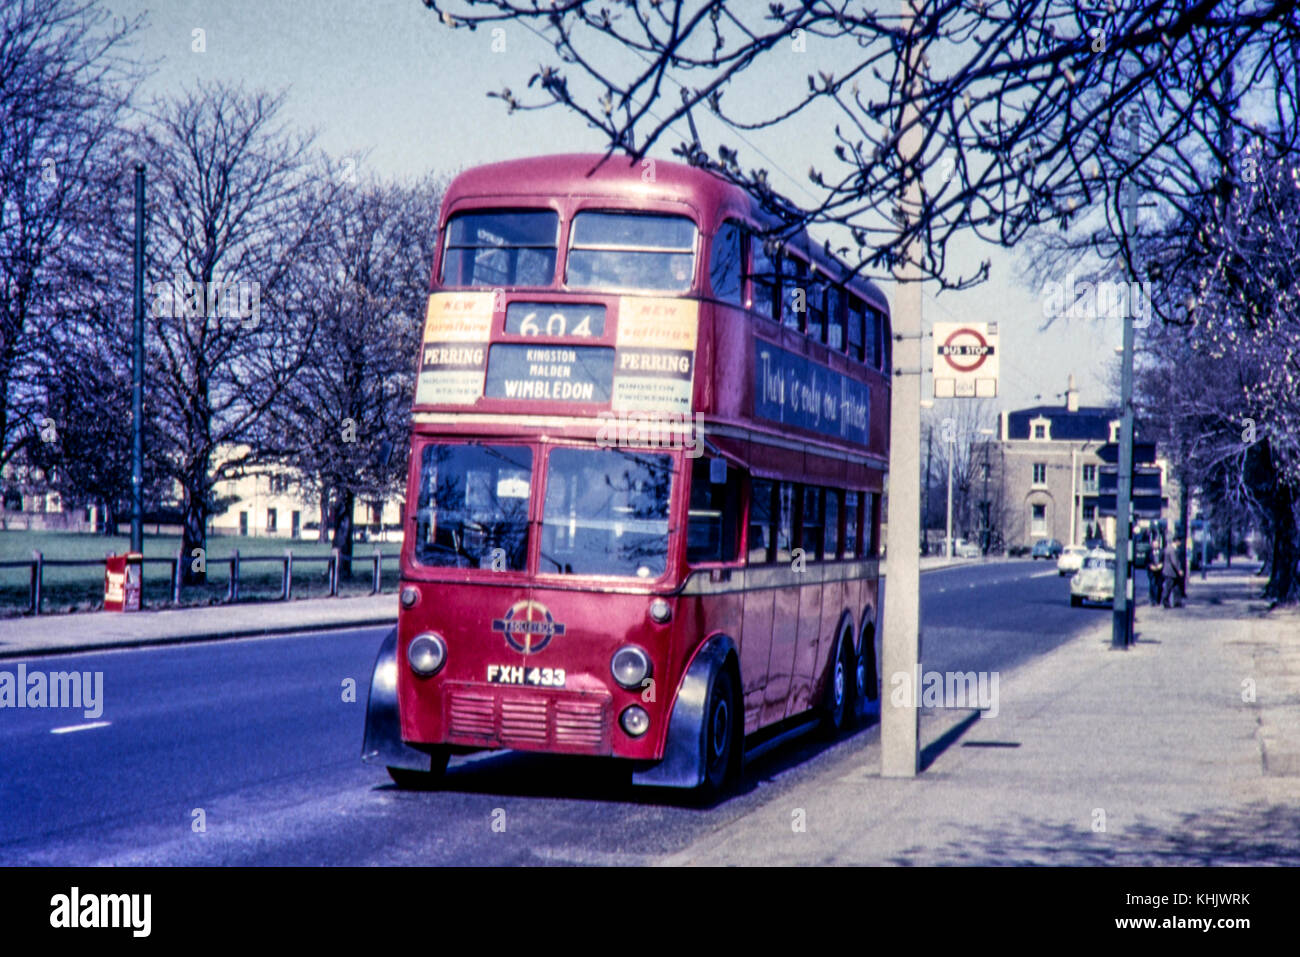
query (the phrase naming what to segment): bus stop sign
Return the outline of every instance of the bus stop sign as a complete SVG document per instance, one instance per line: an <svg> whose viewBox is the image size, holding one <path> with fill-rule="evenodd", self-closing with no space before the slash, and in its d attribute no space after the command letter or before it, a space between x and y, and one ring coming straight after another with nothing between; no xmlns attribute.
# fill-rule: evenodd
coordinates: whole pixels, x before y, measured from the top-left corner
<svg viewBox="0 0 1300 957"><path fill-rule="evenodd" d="M933 385L935 398L996 397L998 374L998 323L935 323L933 327L934 352L933 357Z"/></svg>

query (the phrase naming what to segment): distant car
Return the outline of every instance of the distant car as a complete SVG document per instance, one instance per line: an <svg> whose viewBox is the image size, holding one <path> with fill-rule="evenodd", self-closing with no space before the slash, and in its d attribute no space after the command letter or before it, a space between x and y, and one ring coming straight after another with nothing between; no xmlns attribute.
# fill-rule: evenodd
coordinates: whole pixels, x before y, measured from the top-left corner
<svg viewBox="0 0 1300 957"><path fill-rule="evenodd" d="M1078 572L1082 566L1085 557L1088 553L1087 549L1081 546L1067 546L1061 553L1057 561L1057 568L1059 575L1063 577Z"/></svg>
<svg viewBox="0 0 1300 957"><path fill-rule="evenodd" d="M1050 539L1041 539L1034 543L1031 552L1031 558L1035 560L1042 558L1050 560L1059 557L1062 551L1063 546L1058 540Z"/></svg>
<svg viewBox="0 0 1300 957"><path fill-rule="evenodd" d="M1088 553L1084 558L1082 567L1073 577L1070 582L1070 600L1073 607L1080 607L1086 602L1109 604L1114 601L1114 586L1115 560L1112 553L1097 550Z"/></svg>
<svg viewBox="0 0 1300 957"><path fill-rule="evenodd" d="M963 539L956 539L954 542L954 556L960 558L980 558L982 553L980 546L973 542L967 541Z"/></svg>

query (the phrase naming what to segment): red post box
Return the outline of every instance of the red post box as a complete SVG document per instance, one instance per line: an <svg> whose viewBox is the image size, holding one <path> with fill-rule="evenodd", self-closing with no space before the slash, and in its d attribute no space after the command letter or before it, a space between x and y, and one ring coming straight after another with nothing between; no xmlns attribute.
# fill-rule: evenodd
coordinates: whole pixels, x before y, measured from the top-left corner
<svg viewBox="0 0 1300 957"><path fill-rule="evenodd" d="M104 611L139 611L141 607L142 579L142 554L129 552L122 555L107 556L106 561Z"/></svg>

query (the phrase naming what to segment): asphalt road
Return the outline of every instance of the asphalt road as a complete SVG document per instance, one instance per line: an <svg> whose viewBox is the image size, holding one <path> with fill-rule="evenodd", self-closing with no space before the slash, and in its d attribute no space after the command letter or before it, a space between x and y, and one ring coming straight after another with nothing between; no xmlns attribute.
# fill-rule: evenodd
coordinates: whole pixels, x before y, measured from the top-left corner
<svg viewBox="0 0 1300 957"><path fill-rule="evenodd" d="M96 720L70 711L0 709L0 864L252 864L265 865L641 863L678 850L765 801L778 789L794 787L865 750L879 737L875 723L831 743L812 734L784 744L748 766L743 784L713 807L701 808L679 792L631 788L619 763L508 752L453 759L445 789L435 793L399 792L382 770L359 763L367 682L383 628L121 651L27 662L30 668L104 672L104 714ZM922 575L923 665L928 670L1004 670L1046 651L1110 613L1105 609L1073 609L1053 566L1023 560L964 566ZM356 681L355 701L345 700L348 679Z"/></svg>

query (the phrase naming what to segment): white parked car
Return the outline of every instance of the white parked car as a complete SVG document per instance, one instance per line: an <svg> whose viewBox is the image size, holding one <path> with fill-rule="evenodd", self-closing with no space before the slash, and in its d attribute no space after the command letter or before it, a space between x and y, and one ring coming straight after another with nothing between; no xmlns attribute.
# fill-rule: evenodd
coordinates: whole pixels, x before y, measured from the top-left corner
<svg viewBox="0 0 1300 957"><path fill-rule="evenodd" d="M1064 549L1057 561L1057 569L1060 576L1071 575L1079 571L1088 552L1087 548L1072 545Z"/></svg>
<svg viewBox="0 0 1300 957"><path fill-rule="evenodd" d="M1083 605L1087 601L1101 603L1113 603L1114 596L1115 559L1113 553L1096 550L1085 555L1082 567L1070 581L1070 595L1071 605L1075 607Z"/></svg>
<svg viewBox="0 0 1300 957"><path fill-rule="evenodd" d="M959 538L954 540L953 553L955 557L962 558L979 558L981 555L981 550L979 545Z"/></svg>

